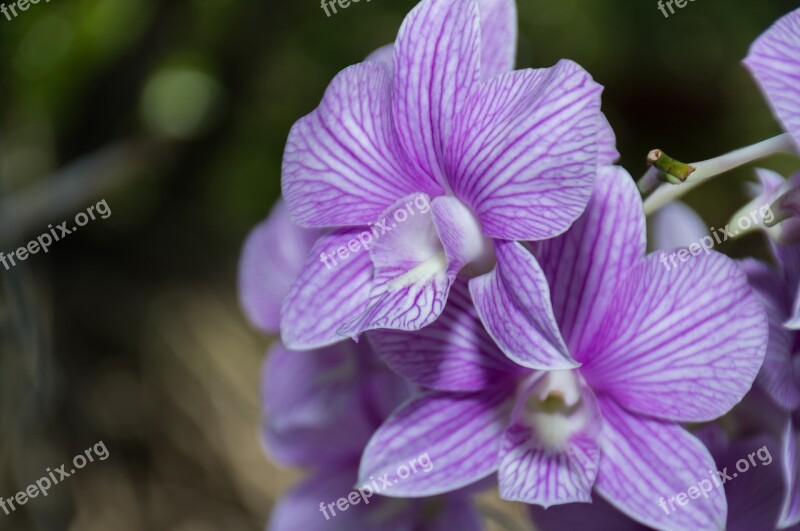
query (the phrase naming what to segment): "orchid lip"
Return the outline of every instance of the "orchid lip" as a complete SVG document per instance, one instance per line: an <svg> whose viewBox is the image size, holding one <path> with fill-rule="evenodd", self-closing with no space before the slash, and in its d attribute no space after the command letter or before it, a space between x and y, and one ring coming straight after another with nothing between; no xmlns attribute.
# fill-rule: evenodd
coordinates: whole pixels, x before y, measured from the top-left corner
<svg viewBox="0 0 800 531"><path fill-rule="evenodd" d="M580 374L574 370L557 370L535 374L522 384L517 408L520 420L530 427L537 442L547 450L556 453L564 451L568 447L571 436L584 431L591 419L590 412L583 394Z"/></svg>
<svg viewBox="0 0 800 531"><path fill-rule="evenodd" d="M447 268L447 260L444 252L440 251L433 254L426 260L407 273L392 280L385 287L386 291L391 292L397 291L410 285L419 284L426 282L437 275L441 271Z"/></svg>

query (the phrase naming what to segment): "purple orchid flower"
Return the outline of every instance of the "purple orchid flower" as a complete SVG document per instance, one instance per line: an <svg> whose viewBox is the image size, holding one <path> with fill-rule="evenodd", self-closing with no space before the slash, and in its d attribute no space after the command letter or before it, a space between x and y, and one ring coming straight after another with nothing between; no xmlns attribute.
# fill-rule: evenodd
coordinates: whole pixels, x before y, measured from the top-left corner
<svg viewBox="0 0 800 531"><path fill-rule="evenodd" d="M361 478L386 470L423 449L437 462L436 474L395 486L389 494L401 496L425 496L453 490L498 471L501 498L545 506L592 500L592 491L638 522L663 529L722 529L727 514L724 496L710 496L680 514L666 516L657 503L659 497L677 492L715 466L706 447L679 423L711 421L730 410L749 390L763 361L767 338L767 318L739 266L719 253L700 256L667 272L653 255L645 257L644 207L632 179L620 168L602 168L593 197L585 212L565 235L532 245L533 254L518 242L497 242L498 268L485 280L455 283L442 316L435 323L411 335L385 330L367 334L391 368L428 389L399 408L370 440L361 463ZM581 365L578 369L543 372L531 369L525 356L514 358L502 354L495 344L517 345L519 354L554 348L570 353ZM481 302L501 283L509 295L498 308Z"/></svg>
<svg viewBox="0 0 800 531"><path fill-rule="evenodd" d="M410 395L411 389L407 382L390 371L365 344L341 343L311 352L294 352L277 343L269 352L262 377L263 435L267 451L277 463L311 469L310 475L279 500L272 513L269 526L272 531L307 530L352 530L443 531L453 525L468 531L482 530L481 519L470 498L476 487L429 499L406 500L373 495L365 490L366 498L342 512L335 504L340 498L349 496L356 484L359 459L368 440L393 409ZM281 303L301 268L309 249L320 235L319 231L303 229L291 222L285 205L279 200L268 218L250 233L243 248L239 280L240 298L246 314L253 326L267 333L276 333ZM334 504L333 508L320 508L322 502Z"/></svg>
<svg viewBox="0 0 800 531"><path fill-rule="evenodd" d="M283 308L281 328L285 344L292 349L318 348L372 329L418 330L435 321L444 308L448 293L457 277L479 277L495 268L494 241L547 239L562 233L579 217L589 199L598 167L616 154L610 129L600 110L601 87L578 65L566 60L549 69L511 71L516 45L516 10L513 0L423 0L405 19L393 47L382 48L368 60L343 70L330 84L319 107L294 125L287 141L283 165L282 190L293 219L303 226L333 229L316 243ZM576 364L554 349L542 351L536 362L541 369L569 368Z"/></svg>
<svg viewBox="0 0 800 531"><path fill-rule="evenodd" d="M673 500L674 512L685 510L686 504L694 504L696 500L687 496L703 496L703 490L712 489L716 492L723 485L729 508L725 530L730 531L776 530L780 507L782 480L779 464L773 464L773 455L778 456L779 442L766 434L739 441L731 441L715 426L709 426L698 433L698 437L707 444L716 462L713 472L722 472L716 481L706 475L697 476L694 484L685 486L683 491L687 498L683 505ZM532 520L540 531L552 531L564 529L590 529L596 531L645 531L651 528L634 521L600 498L594 500L592 504L570 504L544 509L532 506L530 510ZM746 475L737 473L737 464L742 458L747 462ZM686 490L694 486L693 491L687 495ZM667 512L672 510L665 504ZM753 460L747 461L752 454Z"/></svg>

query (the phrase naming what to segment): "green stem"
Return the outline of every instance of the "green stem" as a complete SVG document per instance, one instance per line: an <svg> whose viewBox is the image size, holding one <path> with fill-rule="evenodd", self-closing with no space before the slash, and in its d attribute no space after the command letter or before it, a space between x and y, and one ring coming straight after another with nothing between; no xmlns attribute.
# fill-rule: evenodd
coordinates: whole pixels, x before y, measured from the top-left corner
<svg viewBox="0 0 800 531"><path fill-rule="evenodd" d="M792 137L788 134L784 134L709 160L684 166L692 167L696 170L690 174L683 183L677 186L662 187L656 190L644 203L646 215L650 215L668 203L684 195L706 181L712 178L742 166L779 153L794 154L800 154Z"/></svg>
<svg viewBox="0 0 800 531"><path fill-rule="evenodd" d="M683 163L666 155L661 149L654 149L648 154L647 161L649 168L645 175L641 178L638 184L639 189L643 196L655 191L661 183L666 182L674 185L681 184L696 170L691 166Z"/></svg>

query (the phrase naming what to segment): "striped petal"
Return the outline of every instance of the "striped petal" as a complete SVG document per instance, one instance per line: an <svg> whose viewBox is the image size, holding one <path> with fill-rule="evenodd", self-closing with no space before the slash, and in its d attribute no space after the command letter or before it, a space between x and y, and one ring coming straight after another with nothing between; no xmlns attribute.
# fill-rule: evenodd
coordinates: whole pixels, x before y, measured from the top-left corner
<svg viewBox="0 0 800 531"><path fill-rule="evenodd" d="M481 38L481 73L484 80L513 69L516 53L517 27L517 10L515 0L477 0L479 10ZM394 62L394 44L388 44L376 50L365 59L384 62L393 72Z"/></svg>
<svg viewBox="0 0 800 531"><path fill-rule="evenodd" d="M499 473L500 491L502 499L526 502L546 507L573 502L589 502L598 470L600 455L598 436L602 427L602 417L594 394L583 383L576 371L551 371L543 373L535 373L522 385L512 417L512 424L507 431L501 455L502 459Z"/></svg>
<svg viewBox="0 0 800 531"><path fill-rule="evenodd" d="M284 153L282 179L283 194L294 220L304 227L362 226L374 222L380 213L399 198L419 189L439 194L440 188L427 179L414 178L404 161L392 124L391 105L391 78L388 68L379 61L368 61L348 68L339 73L329 86L319 107L292 127Z"/></svg>
<svg viewBox="0 0 800 531"><path fill-rule="evenodd" d="M575 502L591 502L591 494L598 470L600 455L599 445L595 437L584 433L575 434L570 439L567 447L562 451L553 451L545 447L537 437L536 432L521 424L513 424L506 433L499 472L500 494L502 499L539 505L545 507Z"/></svg>
<svg viewBox="0 0 800 531"><path fill-rule="evenodd" d="M423 497L456 490L486 477L497 470L499 462L498 454L503 433L509 421L513 388L502 386L474 394L431 392L423 393L398 409L375 434L367 446L362 459L359 477L361 482L365 482L371 477L388 477L390 484L381 494L389 496L410 497ZM433 467L427 472L419 471L403 479L398 477L398 469L425 454L429 457Z"/></svg>
<svg viewBox="0 0 800 531"><path fill-rule="evenodd" d="M642 201L635 184L626 171L618 167L606 167L600 169L593 197L585 212L565 235L534 245L534 252L549 282L554 313L565 341L574 357L581 362L592 355L591 337L601 324L605 306L609 303L610 294L628 270L641 260L645 253L646 239Z"/></svg>
<svg viewBox="0 0 800 531"><path fill-rule="evenodd" d="M371 245L369 253L375 271L367 305L364 311L344 324L337 332L342 335L356 338L365 331L382 328L409 331L418 330L434 321L444 308L451 284L455 277L448 270L448 258L437 231L427 196L415 194L401 199L382 214L384 232ZM430 208L420 211L406 210L406 206L421 196ZM404 217L398 217L397 213L404 213Z"/></svg>
<svg viewBox="0 0 800 531"><path fill-rule="evenodd" d="M467 206L452 196L437 197L433 202L424 194L414 194L400 200L385 213L383 226L385 233L370 246L370 255L375 268L375 274L367 310L340 329L339 334L354 337L365 331L381 328L410 331L418 330L435 321L444 308L449 290L459 271L467 265L485 269L494 258L491 241L482 236L479 223Z"/></svg>
<svg viewBox="0 0 800 531"><path fill-rule="evenodd" d="M246 316L254 327L267 333L277 333L280 325L280 311L283 300L300 272L308 254L314 243L321 235L319 231L302 229L290 220L287 207L282 200L278 200L267 219L259 224L251 231L244 244L240 261L238 281L239 297Z"/></svg>
<svg viewBox="0 0 800 531"><path fill-rule="evenodd" d="M578 365L572 358L562 338L552 311L547 280L535 257L519 243L498 241L496 245L497 264L494 270L470 281L469 286L476 309L488 332L507 357L522 366L542 370L570 369Z"/></svg>
<svg viewBox="0 0 800 531"><path fill-rule="evenodd" d="M388 67L391 75L393 75L394 55L394 43L382 46L374 51L366 57L365 61L377 61L382 63Z"/></svg>
<svg viewBox="0 0 800 531"><path fill-rule="evenodd" d="M706 447L695 437L676 424L631 415L612 401L598 397L604 419L604 432L601 438L601 461L595 489L597 493L626 515L641 523L657 529L682 531L687 529L724 530L728 504L723 492L715 489L706 497L691 500L685 506L675 505L676 512L659 505L660 498L668 499L688 490L688 488L709 477L709 471L715 470L715 462Z"/></svg>
<svg viewBox="0 0 800 531"><path fill-rule="evenodd" d="M480 19L476 0L422 0L405 18L395 43L393 109L395 122L401 143L418 170L441 183L445 183L443 155L453 133L453 122L480 81Z"/></svg>
<svg viewBox="0 0 800 531"><path fill-rule="evenodd" d="M606 116L601 113L599 120L599 124L598 141L599 145L598 154L598 165L603 166L612 165L619 160L620 156L616 146L616 136Z"/></svg>
<svg viewBox="0 0 800 531"><path fill-rule="evenodd" d="M779 120L787 132L791 134L800 148L800 9L796 9L782 18L756 40L744 62L759 84Z"/></svg>
<svg viewBox="0 0 800 531"><path fill-rule="evenodd" d="M712 420L724 414L737 404L750 389L763 361L767 345L768 327L765 310L753 294L744 272L729 258L715 252L707 256L700 255L667 271L654 254L632 270L613 297L604 320L604 326L591 343L599 354L588 359L580 370L594 390L609 393L620 404L629 410L669 420L698 422Z"/></svg>
<svg viewBox="0 0 800 531"><path fill-rule="evenodd" d="M497 348L479 320L469 297L466 285L463 281L457 281L452 288L444 311L434 323L416 332L411 333L386 330L377 330L369 333L368 337L377 352L395 372L422 386L443 391L479 391L508 380L519 370Z"/></svg>
<svg viewBox="0 0 800 531"><path fill-rule="evenodd" d="M353 253L349 252L349 243L358 243L359 230L352 229L335 231L320 238L313 247L302 271L285 300L282 309L281 332L284 345L293 350L309 350L329 345L344 339L336 333L340 327L361 313L367 305L373 274L373 267L368 252L363 250Z"/></svg>
<svg viewBox="0 0 800 531"><path fill-rule="evenodd" d="M517 42L517 9L515 0L478 0L480 18L481 40L481 72L483 80L488 80L495 76L512 70L515 62Z"/></svg>
<svg viewBox="0 0 800 531"><path fill-rule="evenodd" d="M495 77L480 87L459 117L455 132L447 153L449 182L455 193L472 207L482 222L485 235L495 238L517 240L538 240L553 237L565 231L583 211L591 195L598 165L598 130L600 122L600 88L578 64L562 60L554 68L511 72Z"/></svg>

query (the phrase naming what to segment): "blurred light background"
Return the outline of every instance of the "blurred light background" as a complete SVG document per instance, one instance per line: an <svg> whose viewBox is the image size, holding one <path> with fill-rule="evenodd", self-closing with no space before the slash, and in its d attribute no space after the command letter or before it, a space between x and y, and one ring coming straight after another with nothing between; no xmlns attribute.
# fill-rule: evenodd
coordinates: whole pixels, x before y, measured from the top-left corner
<svg viewBox="0 0 800 531"><path fill-rule="evenodd" d="M269 339L252 332L242 317L235 292L238 251L248 229L265 216L280 191L280 165L284 141L292 122L314 109L330 79L340 70L392 39L414 0L360 2L327 19L317 0L61 0L33 5L10 22L0 16L0 249L7 253L104 198L113 216L97 220L4 274L0 302L0 496L7 498L102 439L111 458L94 463L8 517L0 512L0 530L262 530L274 501L299 475L269 463L259 441L258 374ZM643 173L645 153L656 146L689 163L778 134L778 127L750 77L740 65L752 39L800 1L697 0L666 20L653 0L518 0L520 15L519 67L550 66L564 56L583 64L605 88L605 110L617 133L623 164L635 177ZM710 183L687 199L712 227L723 225L744 199L742 183L753 173L744 169ZM523 506L498 503L488 495L481 504L493 529L526 529ZM764 253L761 238L753 236L718 249L734 255ZM790 160L775 159L766 166L788 171Z"/></svg>

